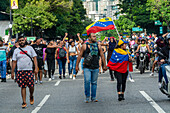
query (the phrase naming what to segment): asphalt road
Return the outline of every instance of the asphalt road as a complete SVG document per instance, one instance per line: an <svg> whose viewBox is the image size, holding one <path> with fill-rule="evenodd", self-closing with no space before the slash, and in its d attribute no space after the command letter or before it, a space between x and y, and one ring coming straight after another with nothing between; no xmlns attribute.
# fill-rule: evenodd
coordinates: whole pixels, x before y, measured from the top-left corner
<svg viewBox="0 0 170 113"><path fill-rule="evenodd" d="M21 98L20 89L14 81L10 79L7 80L7 83L0 83L0 113L37 113L35 112L42 113L162 113L167 112L165 113L170 113L170 100L158 90L158 79L157 74L154 78L149 76L150 72L146 72L145 74L140 75L138 71L133 71L132 75L134 82L127 80L127 88L125 94L125 100L120 102L117 100L116 81L110 81L110 78L108 72L103 74L99 75L98 84L97 95L97 99L100 101L96 103L92 102L88 103L83 102L85 98L84 93L84 88L83 75L78 75L75 81L71 80L67 75L67 78L60 80L56 74L55 76L55 80L49 82L44 77L43 82L42 86L41 84L35 85L35 91L34 95L35 99L35 104L30 106L29 101L29 94L27 88L27 103L28 105L26 109L21 108L22 99Z"/></svg>

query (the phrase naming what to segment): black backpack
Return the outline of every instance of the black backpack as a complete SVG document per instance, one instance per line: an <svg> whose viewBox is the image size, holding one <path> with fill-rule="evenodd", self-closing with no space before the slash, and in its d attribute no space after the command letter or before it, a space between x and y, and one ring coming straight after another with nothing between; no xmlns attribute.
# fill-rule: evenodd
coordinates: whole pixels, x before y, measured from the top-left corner
<svg viewBox="0 0 170 113"><path fill-rule="evenodd" d="M63 48L59 48L59 57L62 58L66 57L66 52Z"/></svg>

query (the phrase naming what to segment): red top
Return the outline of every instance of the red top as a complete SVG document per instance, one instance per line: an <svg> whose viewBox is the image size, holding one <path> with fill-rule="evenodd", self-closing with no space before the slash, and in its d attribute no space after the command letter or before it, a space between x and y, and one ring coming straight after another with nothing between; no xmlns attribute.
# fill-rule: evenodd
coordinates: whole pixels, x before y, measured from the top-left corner
<svg viewBox="0 0 170 113"><path fill-rule="evenodd" d="M60 47L57 51L57 56L58 54L57 59L60 59L59 54ZM66 51L66 49L64 47L63 49ZM66 59L66 57L63 58Z"/></svg>

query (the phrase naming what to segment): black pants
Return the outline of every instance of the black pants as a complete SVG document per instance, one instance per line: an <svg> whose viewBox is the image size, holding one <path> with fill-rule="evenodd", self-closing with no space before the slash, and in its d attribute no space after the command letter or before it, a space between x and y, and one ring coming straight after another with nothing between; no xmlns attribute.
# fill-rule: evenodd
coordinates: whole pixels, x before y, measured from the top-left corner
<svg viewBox="0 0 170 113"><path fill-rule="evenodd" d="M115 71L114 70L114 74L117 80L117 92L125 92L126 84L127 77L128 75L128 70L126 73L122 73Z"/></svg>
<svg viewBox="0 0 170 113"><path fill-rule="evenodd" d="M51 78L51 74L54 75L55 69L55 59L47 59L48 70L49 78Z"/></svg>

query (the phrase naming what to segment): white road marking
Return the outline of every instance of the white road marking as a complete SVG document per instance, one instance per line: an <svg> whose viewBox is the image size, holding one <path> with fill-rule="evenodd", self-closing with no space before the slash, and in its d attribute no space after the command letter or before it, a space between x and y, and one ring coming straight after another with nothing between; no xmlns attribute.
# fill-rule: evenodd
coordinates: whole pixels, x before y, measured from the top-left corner
<svg viewBox="0 0 170 113"><path fill-rule="evenodd" d="M50 96L51 95L46 95L43 99L39 104L31 113L37 113L45 103L48 99Z"/></svg>
<svg viewBox="0 0 170 113"><path fill-rule="evenodd" d="M150 104L155 108L158 113L166 113L153 99L144 91L140 91L140 93L144 96L147 101L149 101Z"/></svg>
<svg viewBox="0 0 170 113"><path fill-rule="evenodd" d="M58 86L59 85L61 81L57 81L55 85L56 86Z"/></svg>

